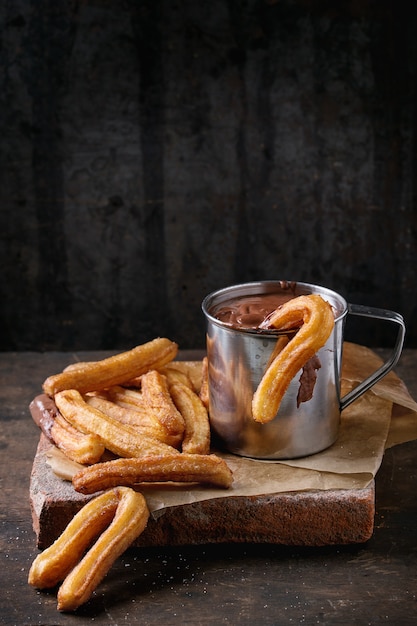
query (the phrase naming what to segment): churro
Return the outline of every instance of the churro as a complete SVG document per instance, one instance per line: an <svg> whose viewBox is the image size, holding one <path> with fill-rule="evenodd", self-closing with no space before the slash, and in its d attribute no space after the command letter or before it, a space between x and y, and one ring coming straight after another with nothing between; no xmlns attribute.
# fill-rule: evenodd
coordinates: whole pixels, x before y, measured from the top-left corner
<svg viewBox="0 0 417 626"><path fill-rule="evenodd" d="M169 390L167 381L164 375L155 370L151 370L145 374L142 378L141 390L144 401L152 413L164 428L172 437L176 438L179 444L182 440L184 429L184 420L181 414L176 407L171 397Z"/></svg>
<svg viewBox="0 0 417 626"><path fill-rule="evenodd" d="M133 486L141 483L158 482L198 483L211 485L223 488L229 488L233 480L232 472L224 460L213 454L207 455L179 453L175 455L156 455L142 458L116 459L86 467L73 476L72 482L76 491L86 494L90 494L105 489L109 489L116 485Z"/></svg>
<svg viewBox="0 0 417 626"><path fill-rule="evenodd" d="M67 369L60 373L49 377L43 382L43 389L46 394L53 397L55 393L67 389L77 389L81 394L90 391L104 389L113 385L117 385L140 375L153 368L163 367L176 356L178 349L177 344L165 338L157 338L149 342L140 345L130 350L96 362L78 363L76 367Z"/></svg>
<svg viewBox="0 0 417 626"><path fill-rule="evenodd" d="M99 461L105 450L105 446L101 438L96 434L80 432L77 428L73 427L59 412L55 418L51 431L51 435L54 443L69 459L81 464L93 464Z"/></svg>
<svg viewBox="0 0 417 626"><path fill-rule="evenodd" d="M109 570L114 562L145 529L150 513L143 495L125 487L118 487L96 497L85 505L74 517L57 540L36 558L31 567L28 578L28 583L37 588L50 588L64 581L58 591L58 611L73 611L87 601ZM91 549L90 544L98 537Z"/></svg>
<svg viewBox="0 0 417 626"><path fill-rule="evenodd" d="M128 425L134 428L136 432L171 446L178 445L177 438L171 437L157 420L150 414L145 405L142 410L137 410L133 408L128 408L98 395L93 395L84 397L87 404L97 409L111 418L122 424Z"/></svg>
<svg viewBox="0 0 417 626"><path fill-rule="evenodd" d="M182 452L193 454L209 454L210 450L210 427L208 413L199 396L188 386L177 382L170 387L170 392L174 402L183 417L185 426L182 444Z"/></svg>
<svg viewBox="0 0 417 626"><path fill-rule="evenodd" d="M313 294L296 297L290 300L275 310L260 327L278 329L284 331L298 330L288 343L275 357L267 368L255 392L252 402L252 414L255 421L262 423L270 422L276 415L282 399L291 381L297 373L305 364L326 342L334 327L334 316L330 304L318 295Z"/></svg>

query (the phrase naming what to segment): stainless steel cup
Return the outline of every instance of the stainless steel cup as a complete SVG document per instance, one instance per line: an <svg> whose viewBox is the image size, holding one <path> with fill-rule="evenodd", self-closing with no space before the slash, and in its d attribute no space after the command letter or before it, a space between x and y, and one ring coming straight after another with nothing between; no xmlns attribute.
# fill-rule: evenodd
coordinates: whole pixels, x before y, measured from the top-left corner
<svg viewBox="0 0 417 626"><path fill-rule="evenodd" d="M341 411L370 388L391 370L399 359L404 341L405 327L402 315L392 311L347 303L341 295L324 287L303 283L295 283L294 296L309 294L319 294L332 305L335 313L335 326L327 342L317 353L321 366L317 373L313 397L297 406L300 373L295 376L285 394L277 414L271 422L264 424L257 423L252 419L251 404L253 395L264 373L277 341L277 332L234 329L219 321L213 314L214 309L237 297L281 292L283 281L262 281L231 286L209 294L201 304L206 320L210 417L212 428L228 451L243 456L261 459L289 459L311 455L325 449L334 443L338 434ZM340 392L340 381L344 328L347 314L385 320L398 325L397 339L390 358L375 372L342 398Z"/></svg>

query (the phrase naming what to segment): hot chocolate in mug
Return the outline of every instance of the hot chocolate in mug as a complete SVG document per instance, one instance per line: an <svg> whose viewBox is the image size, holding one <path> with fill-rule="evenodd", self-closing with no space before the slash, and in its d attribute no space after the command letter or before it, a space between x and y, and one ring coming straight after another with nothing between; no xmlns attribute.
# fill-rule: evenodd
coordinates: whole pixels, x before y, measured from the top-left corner
<svg viewBox="0 0 417 626"><path fill-rule="evenodd" d="M262 281L231 286L208 294L201 305L206 319L210 421L212 429L227 450L238 455L261 459L289 459L311 455L327 448L337 440L341 411L367 391L393 368L401 355L405 332L405 325L401 314L392 311L347 303L341 295L327 288L306 283L283 281ZM300 371L291 381L275 417L263 425L252 418L252 399L269 363L277 343L279 332L271 330L262 330L257 327L257 314L263 317L279 303L294 297L317 293L332 306L335 319L334 327L324 346L317 351L318 366L311 399L300 403L296 400L300 389ZM398 326L396 342L390 357L384 364L345 396L341 398L340 383L345 322L348 314L384 320Z"/></svg>

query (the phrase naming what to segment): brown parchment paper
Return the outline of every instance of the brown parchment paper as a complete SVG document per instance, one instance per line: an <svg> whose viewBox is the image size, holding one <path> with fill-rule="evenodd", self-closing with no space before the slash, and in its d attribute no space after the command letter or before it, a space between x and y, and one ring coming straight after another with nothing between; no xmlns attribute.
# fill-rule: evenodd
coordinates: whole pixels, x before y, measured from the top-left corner
<svg viewBox="0 0 417 626"><path fill-rule="evenodd" d="M231 489L223 490L196 486L170 485L140 487L154 516L162 514L165 507L177 506L207 499L237 496L252 496L290 492L347 489L361 489L367 487L375 477L382 461L385 448L417 439L417 404L411 397L405 385L394 372L391 372L342 412L338 440L327 450L302 459L283 461L259 461L216 452L226 460L234 475L234 481ZM345 343L342 370L342 396L381 366L382 360L370 349L351 343Z"/></svg>

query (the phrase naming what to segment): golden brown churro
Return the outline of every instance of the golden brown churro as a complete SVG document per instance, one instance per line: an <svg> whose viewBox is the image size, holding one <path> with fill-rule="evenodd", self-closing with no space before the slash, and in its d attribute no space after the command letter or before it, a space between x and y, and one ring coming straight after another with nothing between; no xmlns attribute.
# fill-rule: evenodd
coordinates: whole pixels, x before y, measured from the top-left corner
<svg viewBox="0 0 417 626"><path fill-rule="evenodd" d="M72 480L74 488L81 493L89 494L118 485L132 486L140 483L157 482L176 482L208 484L223 488L229 488L233 480L232 472L223 459L213 454L207 455L179 453L171 456L161 455L150 456L139 459L117 459L97 464L84 468L74 475Z"/></svg>
<svg viewBox="0 0 417 626"><path fill-rule="evenodd" d="M334 316L330 304L318 295L312 294L294 298L279 307L266 321L262 328L272 328L285 331L300 327L294 336L272 361L266 370L255 392L252 403L252 414L256 422L265 423L272 420L277 413L283 396L293 378L303 366L326 342L334 327Z"/></svg>
<svg viewBox="0 0 417 626"><path fill-rule="evenodd" d="M142 374L150 369L162 367L176 356L178 349L177 344L165 338L158 338L130 350L96 362L80 363L74 368L67 369L59 374L48 377L43 384L43 389L46 394L52 397L55 393L67 389L76 389L82 393L90 391L104 389L113 385L117 385Z"/></svg>
<svg viewBox="0 0 417 626"><path fill-rule="evenodd" d="M87 601L109 570L114 562L145 529L149 516L149 511L144 497L130 488L119 487L102 494L89 502L77 513L57 540L37 557L31 566L28 581L32 586L43 589L53 587L63 580L58 592L58 610L63 611L73 611ZM91 548L91 544L100 533L102 533ZM89 547L88 553L82 556Z"/></svg>
<svg viewBox="0 0 417 626"><path fill-rule="evenodd" d="M180 383L171 385L170 392L174 402L184 419L185 428L182 443L182 452L192 454L209 454L210 450L210 427L208 413L199 396L189 387Z"/></svg>
<svg viewBox="0 0 417 626"><path fill-rule="evenodd" d="M149 413L149 407L146 407L141 392L137 389L126 388L119 385L115 385L105 390L104 395L110 400L120 406L140 412L142 420ZM148 420L153 421L156 419L152 417Z"/></svg>
<svg viewBox="0 0 417 626"><path fill-rule="evenodd" d="M163 370L169 369L170 370L175 370L184 374L188 377L195 391L196 391L198 394L201 386L202 368L202 361L186 361L176 360L170 362L164 366Z"/></svg>
<svg viewBox="0 0 417 626"><path fill-rule="evenodd" d="M169 389L174 384L179 383L187 386L191 389L194 389L192 381L190 377L187 372L177 368L175 365L171 363L164 367L165 368L160 368L158 371L165 376Z"/></svg>
<svg viewBox="0 0 417 626"><path fill-rule="evenodd" d="M137 433L171 446L178 446L177 438L171 437L157 420L146 409L146 407L139 411L132 408L127 408L100 396L93 395L84 397L87 404L97 409L116 421L134 428Z"/></svg>
<svg viewBox="0 0 417 626"><path fill-rule="evenodd" d="M151 370L143 376L141 385L142 393L146 405L164 428L170 435L177 438L179 444L182 439L184 431L184 419L174 404L170 394L167 381L164 375L155 370Z"/></svg>
<svg viewBox="0 0 417 626"><path fill-rule="evenodd" d="M104 453L105 446L101 438L95 434L86 434L73 427L59 412L55 417L53 425L51 429L51 436L56 446L70 459L78 463L85 464L92 464L98 462Z"/></svg>

